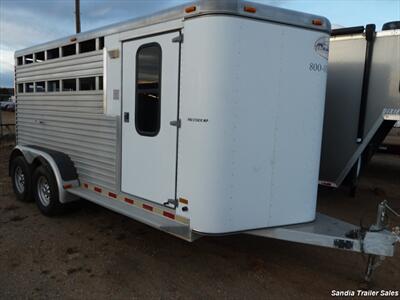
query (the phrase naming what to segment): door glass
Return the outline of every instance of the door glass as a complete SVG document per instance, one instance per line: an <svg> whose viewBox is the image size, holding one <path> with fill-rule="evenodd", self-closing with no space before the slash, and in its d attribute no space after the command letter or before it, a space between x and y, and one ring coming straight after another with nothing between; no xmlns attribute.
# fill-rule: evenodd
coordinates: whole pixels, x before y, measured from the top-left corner
<svg viewBox="0 0 400 300"><path fill-rule="evenodd" d="M152 43L141 46L138 50L136 56L136 77L135 124L137 132L141 135L148 136L156 136L160 130L161 106L161 63L162 51L160 45L156 43Z"/></svg>

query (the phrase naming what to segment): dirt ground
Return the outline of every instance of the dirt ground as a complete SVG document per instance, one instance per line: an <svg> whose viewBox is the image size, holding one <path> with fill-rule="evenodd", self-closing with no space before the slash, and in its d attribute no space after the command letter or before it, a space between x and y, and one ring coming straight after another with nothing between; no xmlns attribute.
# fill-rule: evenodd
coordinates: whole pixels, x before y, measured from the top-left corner
<svg viewBox="0 0 400 300"><path fill-rule="evenodd" d="M384 144L386 144L399 147L400 145L400 128L393 128L389 134L384 142Z"/></svg>
<svg viewBox="0 0 400 300"><path fill-rule="evenodd" d="M366 264L366 258L359 254L243 235L201 238L193 243L183 241L85 201L80 209L62 217L48 218L41 215L33 203L20 203L15 200L7 173L8 156L13 145L4 143L0 148L0 299L133 299L138 298L179 299L289 299L293 298L314 299L330 298L331 290L352 290L365 287L361 280ZM350 198L346 189L319 192L318 211L358 224L362 215L364 224L374 219L377 203L386 198L391 201L393 207L400 211L400 156L384 154L378 154L363 175L357 197ZM395 257L385 260L382 266L376 271L372 289L400 290L400 246Z"/></svg>
<svg viewBox="0 0 400 300"><path fill-rule="evenodd" d="M5 124L8 126L3 126L3 130L2 132L0 128L0 139L2 135L4 136L12 134L16 133L15 132L15 126L12 125L15 124L15 113L13 112L4 111L0 111L0 118L1 124Z"/></svg>

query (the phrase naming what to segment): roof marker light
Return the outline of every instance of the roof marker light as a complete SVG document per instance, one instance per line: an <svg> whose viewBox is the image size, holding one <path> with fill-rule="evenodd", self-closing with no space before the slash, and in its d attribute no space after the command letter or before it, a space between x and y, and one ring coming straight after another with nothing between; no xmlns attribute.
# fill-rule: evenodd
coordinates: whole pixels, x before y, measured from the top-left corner
<svg viewBox="0 0 400 300"><path fill-rule="evenodd" d="M250 13L256 13L257 9L256 11L256 8L251 6L245 5L244 7L244 11Z"/></svg>
<svg viewBox="0 0 400 300"><path fill-rule="evenodd" d="M186 13L191 13L196 11L196 6L189 6L191 7L186 7L185 10Z"/></svg>

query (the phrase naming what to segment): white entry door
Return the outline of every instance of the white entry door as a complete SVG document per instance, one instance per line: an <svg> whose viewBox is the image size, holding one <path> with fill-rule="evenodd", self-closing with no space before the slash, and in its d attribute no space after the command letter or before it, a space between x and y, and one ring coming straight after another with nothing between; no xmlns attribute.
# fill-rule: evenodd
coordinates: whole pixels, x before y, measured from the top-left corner
<svg viewBox="0 0 400 300"><path fill-rule="evenodd" d="M179 43L171 41L178 36L180 32L174 32L130 41L123 43L123 79L122 94L123 98L122 123L122 168L121 188L123 192L161 204L175 198L177 136L178 102L179 52Z"/></svg>

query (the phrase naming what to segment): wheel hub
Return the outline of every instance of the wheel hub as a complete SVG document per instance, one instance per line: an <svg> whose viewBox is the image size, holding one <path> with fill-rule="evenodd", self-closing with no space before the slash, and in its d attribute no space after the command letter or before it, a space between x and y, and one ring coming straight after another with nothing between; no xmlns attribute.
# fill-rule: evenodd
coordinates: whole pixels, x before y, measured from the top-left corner
<svg viewBox="0 0 400 300"><path fill-rule="evenodd" d="M37 189L40 202L45 206L47 206L50 204L51 194L50 187L47 178L43 176L42 176L38 178Z"/></svg>
<svg viewBox="0 0 400 300"><path fill-rule="evenodd" d="M19 166L17 166L15 170L14 177L15 184L17 189L20 194L24 193L25 189L25 176L21 167Z"/></svg>

